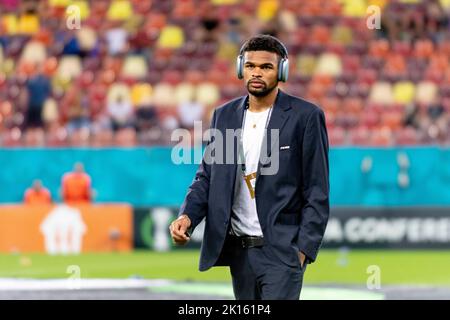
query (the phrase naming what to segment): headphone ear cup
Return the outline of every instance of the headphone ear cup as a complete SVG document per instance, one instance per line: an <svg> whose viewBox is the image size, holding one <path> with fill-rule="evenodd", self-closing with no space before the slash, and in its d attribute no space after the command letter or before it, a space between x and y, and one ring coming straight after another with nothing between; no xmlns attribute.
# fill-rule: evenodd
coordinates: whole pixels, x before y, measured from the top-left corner
<svg viewBox="0 0 450 320"><path fill-rule="evenodd" d="M237 57L236 64L236 70L238 79L243 79L243 57L244 56L240 55Z"/></svg>
<svg viewBox="0 0 450 320"><path fill-rule="evenodd" d="M288 78L289 72L289 60L285 58L284 58L280 60L278 71L278 80L284 82L286 82Z"/></svg>

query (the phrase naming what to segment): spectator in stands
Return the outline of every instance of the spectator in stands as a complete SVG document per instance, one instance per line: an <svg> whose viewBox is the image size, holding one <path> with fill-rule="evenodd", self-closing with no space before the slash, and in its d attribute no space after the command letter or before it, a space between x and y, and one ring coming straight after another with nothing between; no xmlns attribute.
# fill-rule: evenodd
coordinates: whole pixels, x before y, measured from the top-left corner
<svg viewBox="0 0 450 320"><path fill-rule="evenodd" d="M436 96L433 102L427 108L427 115L429 120L429 124L427 130L428 136L432 142L444 143L448 135L449 119L448 115L445 111L444 107L441 102L441 98L438 96Z"/></svg>
<svg viewBox="0 0 450 320"><path fill-rule="evenodd" d="M130 101L125 100L121 95L116 96L116 100L109 103L107 109L110 117L113 130L116 131L123 128L134 126L135 119L134 118L134 112L133 107Z"/></svg>
<svg viewBox="0 0 450 320"><path fill-rule="evenodd" d="M86 172L85 174L84 165L80 162L75 163L73 171L65 174L62 179L62 197L64 202L69 203L88 203L92 201L94 193L91 184L91 178Z"/></svg>
<svg viewBox="0 0 450 320"><path fill-rule="evenodd" d="M89 111L89 105L88 96L81 93L78 93L73 99L68 108L67 112L68 120L67 129L69 134L71 134L75 131L82 128L89 128L90 124Z"/></svg>
<svg viewBox="0 0 450 320"><path fill-rule="evenodd" d="M41 180L36 179L38 180L34 180L32 186L25 191L24 198L24 203L27 204L31 205L44 204L50 204L52 203L51 194L49 190L43 186Z"/></svg>
<svg viewBox="0 0 450 320"><path fill-rule="evenodd" d="M201 19L201 24L203 28L203 32L202 39L205 42L216 41L218 37L218 33L220 28L220 21L218 18L216 13L212 7L208 10L206 10L204 15Z"/></svg>
<svg viewBox="0 0 450 320"><path fill-rule="evenodd" d="M431 104L417 103L413 103L407 106L405 114L404 126L411 126L417 129L417 130L423 137L423 142L428 144L437 142L444 143L447 138L449 123L449 117L445 112L445 110L441 102L440 96L436 96Z"/></svg>
<svg viewBox="0 0 450 320"><path fill-rule="evenodd" d="M299 7L298 1L285 0L249 1L227 0L195 1L120 1L80 1L83 29L71 30L64 19L67 0L38 1L26 0L0 0L0 70L0 131L13 139L2 139L0 143L23 145L22 133L29 132L28 127L45 127L45 141L49 142L48 124L65 126L69 135L80 133L85 138L84 145L89 144L89 134L103 130L111 132L112 122L117 122L110 113L104 99L107 88L124 81L130 87L138 79L155 87L164 80L177 84L181 79L195 86L203 81L203 73L212 69L224 78L212 76L213 81L222 84L234 66L239 42L256 33L271 34L285 40L290 52L297 58L291 71L294 81L285 87L289 93L304 96L316 102L325 94L311 77L331 70L322 58L331 54L336 56L334 65L342 65L342 73L332 75L326 91L341 98L347 93L360 96L365 106L369 101L366 93L379 81L435 82L439 90L445 90L450 32L450 2L446 0L413 0L380 1L381 15L381 29L357 29L358 25L365 25L366 1L332 1L330 6L307 1ZM406 126L414 127L420 136L437 137L450 132L446 113L433 106L428 108L406 107L404 114ZM155 100L156 110L150 105L140 106L132 99L136 129L154 138L163 130L170 131L175 124L173 114L168 117ZM41 72L32 77L37 52L30 61L24 58L25 49L33 42L41 42L45 45L44 58L40 59L45 76ZM347 131L357 117L340 109L328 114L328 119L337 119L335 124ZM241 88L235 82L219 87L220 99L226 101L238 93ZM190 102L178 108L181 126L189 127L196 115L184 112ZM375 122L384 117L381 109L369 116ZM61 145L77 140L62 138ZM46 121L54 106L52 122ZM370 125L368 129L371 135L377 126ZM54 102L43 103L50 95ZM436 142L436 137L423 141ZM320 21L318 28L312 25ZM377 96L385 100L383 94ZM121 108L118 113L127 111Z"/></svg>
<svg viewBox="0 0 450 320"><path fill-rule="evenodd" d="M149 130L158 125L158 115L155 108L152 104L148 103L140 105L137 107L136 116L136 130L139 132L143 132Z"/></svg>
<svg viewBox="0 0 450 320"><path fill-rule="evenodd" d="M42 112L44 103L51 93L51 86L50 79L44 74L43 69L41 65L37 65L37 73L32 77L28 80L26 87L28 94L28 105L26 113L26 127L42 127L43 124L42 119Z"/></svg>
<svg viewBox="0 0 450 320"><path fill-rule="evenodd" d="M449 24L449 19L446 14L439 0L427 0L426 7L425 11L424 16L426 31L426 36L434 40L435 41L439 41L439 39L443 34L441 31L445 30Z"/></svg>
<svg viewBox="0 0 450 320"><path fill-rule="evenodd" d="M105 36L107 40L108 44L108 53L112 56L113 56L124 53L128 48L127 39L128 35L125 29L116 24L117 26L108 30Z"/></svg>
<svg viewBox="0 0 450 320"><path fill-rule="evenodd" d="M130 53L133 54L141 54L146 56L147 60L150 59L150 50L154 45L156 38L156 36L149 33L145 28L145 20L138 20L138 25L136 29L131 33L129 37Z"/></svg>
<svg viewBox="0 0 450 320"><path fill-rule="evenodd" d="M193 129L194 127L194 122L202 120L205 113L205 106L194 99L194 97L191 97L190 101L187 101L180 104L177 109L180 122L180 128Z"/></svg>

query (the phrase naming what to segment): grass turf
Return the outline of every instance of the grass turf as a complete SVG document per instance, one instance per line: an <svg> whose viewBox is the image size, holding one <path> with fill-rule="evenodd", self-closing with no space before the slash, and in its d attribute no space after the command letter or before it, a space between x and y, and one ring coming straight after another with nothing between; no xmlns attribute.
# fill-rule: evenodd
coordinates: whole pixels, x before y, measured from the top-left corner
<svg viewBox="0 0 450 320"><path fill-rule="evenodd" d="M71 275L67 272L69 265L76 265L80 267L82 278L127 278L131 276L138 276L150 279L162 279L230 282L231 278L227 267L215 267L206 272L198 272L199 250L180 250L163 253L148 251L136 251L128 253L100 253L84 254L76 256L50 256L43 254L0 254L0 278L66 278ZM336 250L328 250L322 249L316 263L309 265L304 278L304 284L334 283L339 284L354 284L365 285L369 275L367 268L372 265L379 266L381 273L381 284L445 285L450 287L450 251L440 250L403 251L397 250L352 250L346 253Z"/></svg>

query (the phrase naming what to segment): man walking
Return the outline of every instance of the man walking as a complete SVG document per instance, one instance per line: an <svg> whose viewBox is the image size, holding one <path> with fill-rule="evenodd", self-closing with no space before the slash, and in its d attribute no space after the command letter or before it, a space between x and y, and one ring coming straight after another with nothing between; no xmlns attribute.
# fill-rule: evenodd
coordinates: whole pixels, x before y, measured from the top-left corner
<svg viewBox="0 0 450 320"><path fill-rule="evenodd" d="M329 190L328 141L323 110L311 103L285 93L278 88L279 81L287 81L289 65L287 49L279 40L269 35L258 35L244 42L237 60L237 76L245 81L248 95L231 101L216 109L212 118L211 128L223 138L218 139L213 135L208 144L205 154L180 210L178 219L171 224L170 231L174 242L181 245L186 243L192 230L205 218L205 230L200 259L200 271L204 271L213 266L229 265L236 299L299 299L306 265L315 261L323 238L329 215ZM222 162L215 157L222 153L224 158L233 160ZM226 133L228 129L239 132L231 138ZM230 155L230 143L234 152Z"/></svg>

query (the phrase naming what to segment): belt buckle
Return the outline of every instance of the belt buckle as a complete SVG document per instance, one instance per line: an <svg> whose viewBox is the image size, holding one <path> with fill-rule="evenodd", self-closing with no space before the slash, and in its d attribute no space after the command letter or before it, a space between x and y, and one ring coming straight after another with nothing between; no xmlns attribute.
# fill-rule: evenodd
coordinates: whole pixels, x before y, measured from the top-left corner
<svg viewBox="0 0 450 320"><path fill-rule="evenodd" d="M242 248L245 248L243 249L247 248L246 245L245 238L241 238L241 244Z"/></svg>

